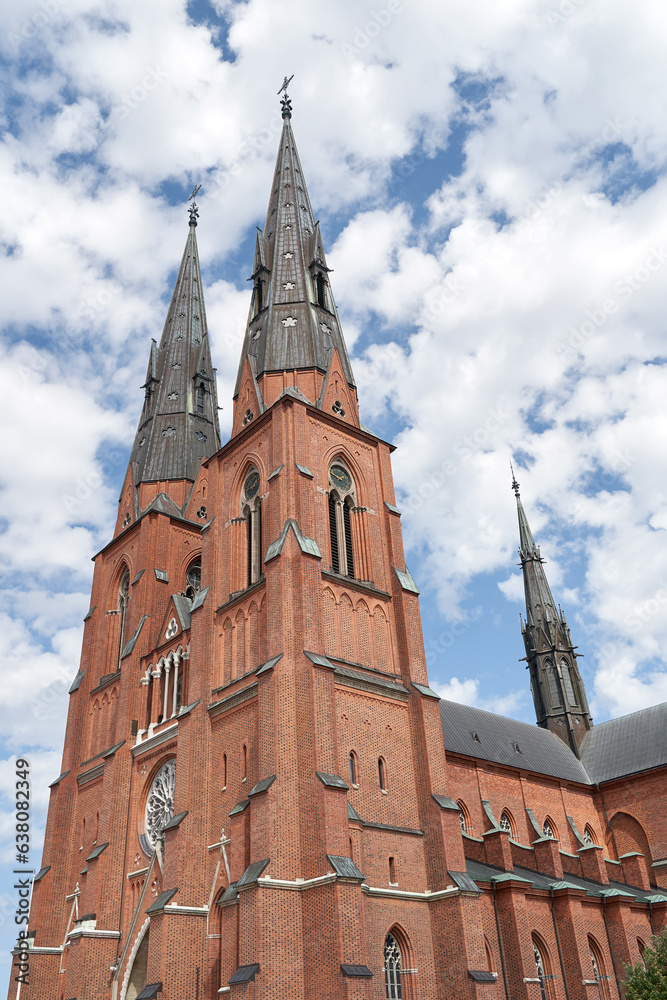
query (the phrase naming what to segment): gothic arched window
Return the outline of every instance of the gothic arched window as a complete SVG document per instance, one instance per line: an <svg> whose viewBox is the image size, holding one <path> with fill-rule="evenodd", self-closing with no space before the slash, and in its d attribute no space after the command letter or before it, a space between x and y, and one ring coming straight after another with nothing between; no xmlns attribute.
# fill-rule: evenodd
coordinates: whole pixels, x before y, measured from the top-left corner
<svg viewBox="0 0 667 1000"><path fill-rule="evenodd" d="M543 832L544 836L557 840L559 839L556 826L552 819L547 816L544 821L543 826Z"/></svg>
<svg viewBox="0 0 667 1000"><path fill-rule="evenodd" d="M508 832L513 839L516 839L514 821L510 814L507 810L503 810L501 816L499 825L501 830Z"/></svg>
<svg viewBox="0 0 667 1000"><path fill-rule="evenodd" d="M566 660L562 659L560 664L565 694L569 705L576 707L580 703L576 693L576 682L574 677L572 668Z"/></svg>
<svg viewBox="0 0 667 1000"><path fill-rule="evenodd" d="M472 830L472 825L469 812L465 804L462 800L458 800L456 804L457 804L459 810L460 824L462 833L466 833L470 835Z"/></svg>
<svg viewBox="0 0 667 1000"><path fill-rule="evenodd" d="M643 940L637 937L637 944L640 962L645 971L646 970L645 951L646 946Z"/></svg>
<svg viewBox="0 0 667 1000"><path fill-rule="evenodd" d="M351 511L355 505L354 484L350 473L339 461L330 466L329 479L329 519L332 565L333 572L354 578L354 558L352 538Z"/></svg>
<svg viewBox="0 0 667 1000"><path fill-rule="evenodd" d="M536 970L536 976L539 982L541 1000L549 1000L550 992L548 989L548 981L550 977L550 967L548 958L545 947L533 935L532 942L533 946Z"/></svg>
<svg viewBox="0 0 667 1000"><path fill-rule="evenodd" d="M592 967L595 980L598 986L600 997L604 1000L608 1000L609 996L608 977L605 972L605 966L603 956L598 944L592 936L588 936L588 940Z"/></svg>
<svg viewBox="0 0 667 1000"><path fill-rule="evenodd" d="M187 583L186 590L186 596L193 599L201 588L201 559L197 558L192 562L188 568L186 576Z"/></svg>
<svg viewBox="0 0 667 1000"><path fill-rule="evenodd" d="M595 833L592 828L588 823L584 830L583 839L586 846L593 846L597 844L597 841Z"/></svg>
<svg viewBox="0 0 667 1000"><path fill-rule="evenodd" d="M120 616L119 641L118 652L118 661L117 668L120 669L120 663L121 657L125 644L125 638L129 597L130 577L128 569L125 569L120 582L118 596L118 612Z"/></svg>
<svg viewBox="0 0 667 1000"><path fill-rule="evenodd" d="M557 708L561 707L561 701L560 688L555 666L552 661L548 660L545 666L545 671L548 688L550 707Z"/></svg>
<svg viewBox="0 0 667 1000"><path fill-rule="evenodd" d="M387 790L387 786L386 763L383 757L378 758L378 771L379 783L381 790L385 791Z"/></svg>
<svg viewBox="0 0 667 1000"><path fill-rule="evenodd" d="M402 962L400 949L397 941L393 934L389 933L385 939L384 954L384 965L386 992L386 1000L402 1000L401 979Z"/></svg>
<svg viewBox="0 0 667 1000"><path fill-rule="evenodd" d="M350 751L349 758L350 780L352 785L354 786L358 785L358 766L357 757L354 751Z"/></svg>
<svg viewBox="0 0 667 1000"><path fill-rule="evenodd" d="M203 382L197 383L196 392L196 412L201 415L204 413L205 401L205 386Z"/></svg>
<svg viewBox="0 0 667 1000"><path fill-rule="evenodd" d="M243 515L247 525L247 587L259 581L261 574L262 542L261 501L259 490L261 481L259 472L252 468L245 479L243 490L243 499L245 503L243 510Z"/></svg>

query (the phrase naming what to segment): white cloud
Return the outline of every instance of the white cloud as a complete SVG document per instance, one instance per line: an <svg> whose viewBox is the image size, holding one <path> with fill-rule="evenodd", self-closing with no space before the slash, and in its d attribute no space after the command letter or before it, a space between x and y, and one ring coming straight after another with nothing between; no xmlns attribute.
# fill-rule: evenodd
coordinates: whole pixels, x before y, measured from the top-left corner
<svg viewBox="0 0 667 1000"><path fill-rule="evenodd" d="M462 680L454 676L446 683L431 682L431 686L440 697L447 700L507 716L521 717L523 704L526 699L526 693L522 691L513 691L501 696L495 696L488 698L480 698L479 680L469 678Z"/></svg>

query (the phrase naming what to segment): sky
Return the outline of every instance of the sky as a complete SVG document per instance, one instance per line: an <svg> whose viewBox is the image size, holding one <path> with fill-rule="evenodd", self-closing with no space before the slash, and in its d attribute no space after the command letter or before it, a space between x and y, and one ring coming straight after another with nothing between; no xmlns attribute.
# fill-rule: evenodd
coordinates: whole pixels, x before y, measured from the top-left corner
<svg viewBox="0 0 667 1000"><path fill-rule="evenodd" d="M0 186L4 194L0 223L0 564L3 695L0 722L0 965L8 976L15 906L13 801L16 757L30 759L34 816L31 863L39 868L48 783L58 776L69 687L77 671L92 574L91 556L111 538L118 496L140 410L150 337L159 337L187 232L187 198L200 182L198 237L211 346L217 370L223 440L229 436L233 385L247 314L255 227L263 224L281 125L277 89L291 73L292 122L315 213L321 224L334 292L355 371L363 422L397 446L393 466L410 570L419 585L430 683L443 696L534 722L519 622L523 599L510 459L556 600L566 610L596 723L667 699L667 320L667 136L665 119L667 17L659 0L466 0L334 0L192 0L17 0L0 11Z"/></svg>

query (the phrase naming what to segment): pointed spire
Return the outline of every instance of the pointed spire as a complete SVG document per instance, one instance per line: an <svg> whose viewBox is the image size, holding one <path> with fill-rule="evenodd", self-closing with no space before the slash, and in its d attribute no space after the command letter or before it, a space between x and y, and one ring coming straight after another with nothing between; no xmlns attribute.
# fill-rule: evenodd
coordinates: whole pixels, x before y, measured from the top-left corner
<svg viewBox="0 0 667 1000"><path fill-rule="evenodd" d="M512 467L512 488L516 498L519 526L520 546L519 551L523 573L526 607L526 621L521 624L538 725L548 728L566 742L577 756L583 735L592 725L585 689L577 664L577 657L564 614L555 603L549 586L539 548L535 543L521 500L518 483Z"/></svg>
<svg viewBox="0 0 667 1000"><path fill-rule="evenodd" d="M343 410L347 419L358 425L358 411L354 379L329 281L330 270L327 265L318 224L314 217L291 125L291 104L286 94L283 100L283 124L264 230L258 230L252 276L253 295L235 391L234 433L242 426L241 417L251 402L247 371L249 365L255 394L261 410L271 405L288 384L296 386L311 403L339 414ZM341 400L329 400L328 394L340 396ZM286 89L287 78L280 92Z"/></svg>
<svg viewBox="0 0 667 1000"><path fill-rule="evenodd" d="M132 452L133 481L136 488L140 483L168 480L195 480L202 461L220 448L215 373L211 361L196 237L198 211L194 198L200 187L196 187L191 198L189 230L164 329L159 345L152 340L146 381L144 405Z"/></svg>
<svg viewBox="0 0 667 1000"><path fill-rule="evenodd" d="M520 544L519 552L523 573L527 615L527 620L532 623L540 619L552 621L558 617L555 604L544 569L544 561L534 540L521 499L517 482L512 468L512 488L516 496Z"/></svg>

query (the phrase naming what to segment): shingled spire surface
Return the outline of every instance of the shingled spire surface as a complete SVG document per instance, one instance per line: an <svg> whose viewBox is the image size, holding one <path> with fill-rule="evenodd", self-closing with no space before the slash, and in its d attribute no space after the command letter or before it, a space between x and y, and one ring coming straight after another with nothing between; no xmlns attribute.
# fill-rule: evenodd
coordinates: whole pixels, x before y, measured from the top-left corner
<svg viewBox="0 0 667 1000"><path fill-rule="evenodd" d="M195 480L202 460L214 454L220 447L215 375L211 360L196 237L196 216L191 210L189 231L160 344L152 342L146 381L144 405L131 456L134 486L147 482L170 480Z"/></svg>
<svg viewBox="0 0 667 1000"><path fill-rule="evenodd" d="M235 391L235 399L240 391L245 363L248 358L255 379L259 384L264 375L275 373L315 370L326 377L336 349L340 358L341 376L356 396L354 379L328 277L329 273L320 234L319 224L315 221L291 125L290 106L283 103L283 126L264 230L258 230L252 279L254 290ZM312 401L321 407L322 399Z"/></svg>

